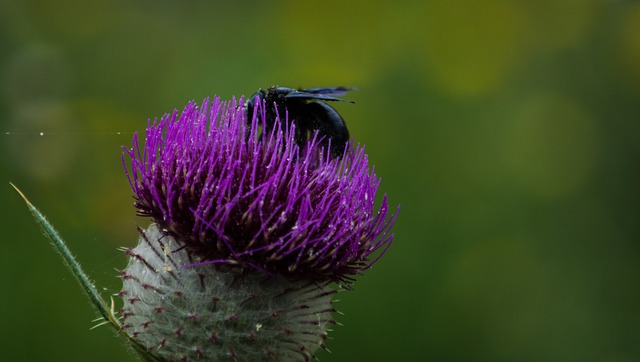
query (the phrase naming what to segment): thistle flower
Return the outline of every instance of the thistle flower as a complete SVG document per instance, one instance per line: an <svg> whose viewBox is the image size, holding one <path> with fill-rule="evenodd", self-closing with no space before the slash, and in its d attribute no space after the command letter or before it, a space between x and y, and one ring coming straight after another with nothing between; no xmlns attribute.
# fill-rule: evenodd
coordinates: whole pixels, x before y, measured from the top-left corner
<svg viewBox="0 0 640 362"><path fill-rule="evenodd" d="M302 149L295 143L295 126L284 117L269 128L259 120L266 119L264 104L259 104L248 120L241 101L222 102L216 98L198 105L192 102L180 114L176 111L149 124L143 148L135 135L132 148L124 150L123 159L139 215L150 217L154 222L141 236L138 247L126 250L131 260L123 273L123 328L156 358L168 360L308 360L319 347L323 348L328 326L333 323L331 297L335 292L332 282L348 287L356 275L369 268L388 248L393 238L390 230L396 216L388 216L388 203L385 195L378 210L374 206L379 180L369 166L363 146L351 146L341 158L334 158L316 134Z"/></svg>

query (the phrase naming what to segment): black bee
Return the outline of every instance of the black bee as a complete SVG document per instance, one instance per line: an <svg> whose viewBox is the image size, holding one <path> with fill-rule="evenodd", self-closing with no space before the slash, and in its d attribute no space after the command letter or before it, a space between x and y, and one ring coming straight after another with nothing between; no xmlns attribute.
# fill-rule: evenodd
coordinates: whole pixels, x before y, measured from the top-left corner
<svg viewBox="0 0 640 362"><path fill-rule="evenodd" d="M304 147L312 131L318 130L319 136L324 136L322 143L326 146L331 139L331 148L330 153L332 157L341 157L344 153L349 137L349 133L344 120L336 110L323 102L330 101L340 101L353 103L354 102L335 97L345 94L354 88L339 86L335 87L300 89L296 90L291 88L274 86L265 90L261 89L252 95L246 103L247 120L252 118L254 110L254 105L258 102L266 101L266 116L265 125L268 129L273 127L277 117L284 119L288 111L288 118L295 121L295 140L300 147Z"/></svg>

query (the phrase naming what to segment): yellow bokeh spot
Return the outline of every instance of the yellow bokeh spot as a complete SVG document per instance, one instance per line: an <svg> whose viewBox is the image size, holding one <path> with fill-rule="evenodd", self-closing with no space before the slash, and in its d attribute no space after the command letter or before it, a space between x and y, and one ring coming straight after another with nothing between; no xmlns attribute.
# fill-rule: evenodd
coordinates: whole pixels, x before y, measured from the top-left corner
<svg viewBox="0 0 640 362"><path fill-rule="evenodd" d="M555 51L578 46L585 42L593 28L598 15L606 9L602 9L603 2L598 0L538 0L522 3L527 15L526 23L527 35L526 41L537 51Z"/></svg>
<svg viewBox="0 0 640 362"><path fill-rule="evenodd" d="M529 98L521 105L515 114L505 150L511 169L521 185L531 193L538 197L549 198L557 198L577 192L589 178L597 162L600 141L597 131L597 124L578 103L559 95L546 94Z"/></svg>
<svg viewBox="0 0 640 362"><path fill-rule="evenodd" d="M483 342L489 343L491 350L505 360L513 360L521 348L529 343L541 327L541 320L545 312L544 305L550 294L549 272L541 261L540 257L528 244L529 240L523 240L517 237L503 237L476 241L471 245L452 263L443 293L447 300L446 309L434 311L443 314L455 322L457 318L472 318L459 321L462 325L480 331L488 336ZM460 333L455 326L447 332Z"/></svg>
<svg viewBox="0 0 640 362"><path fill-rule="evenodd" d="M485 94L494 90L503 84L506 78L521 55L523 30L522 26L525 15L519 6L514 2L501 0L493 0L486 2L479 2L468 0L452 2L428 2L421 12L424 17L423 27L420 31L422 35L416 45L421 51L424 66L444 90L456 96L476 96Z"/></svg>
<svg viewBox="0 0 640 362"><path fill-rule="evenodd" d="M281 8L274 12L273 27L269 30L278 37L279 56L286 60L281 60L285 78L301 80L306 83L316 82L321 85L332 84L334 78L340 84L346 81L352 84L362 84L381 68L402 53L402 48L413 44L412 38L404 38L404 42L398 42L404 29L406 14L410 9L391 3L387 6L380 6L357 1L351 2L328 0L320 4L309 2L291 2L283 3Z"/></svg>
<svg viewBox="0 0 640 362"><path fill-rule="evenodd" d="M623 19L622 31L620 35L620 41L621 53L619 59L626 71L627 69L633 77L632 79L637 83L640 79L640 5L636 5L633 9L627 12L624 21Z"/></svg>

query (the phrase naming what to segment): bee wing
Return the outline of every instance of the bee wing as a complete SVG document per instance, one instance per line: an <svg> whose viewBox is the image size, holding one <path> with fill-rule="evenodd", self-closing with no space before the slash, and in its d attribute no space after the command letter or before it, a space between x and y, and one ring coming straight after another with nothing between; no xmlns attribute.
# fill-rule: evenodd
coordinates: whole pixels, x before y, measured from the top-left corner
<svg viewBox="0 0 640 362"><path fill-rule="evenodd" d="M353 87L337 86L339 87L320 87L316 88L300 89L299 91L308 93L319 94L343 95L352 90L357 90L357 88Z"/></svg>
<svg viewBox="0 0 640 362"><path fill-rule="evenodd" d="M334 95L344 95L349 91L356 88L346 87L326 87L324 88L316 88L302 89L297 91L293 91L286 95L285 98L296 98L310 100L337 101L355 103L352 101L334 97Z"/></svg>

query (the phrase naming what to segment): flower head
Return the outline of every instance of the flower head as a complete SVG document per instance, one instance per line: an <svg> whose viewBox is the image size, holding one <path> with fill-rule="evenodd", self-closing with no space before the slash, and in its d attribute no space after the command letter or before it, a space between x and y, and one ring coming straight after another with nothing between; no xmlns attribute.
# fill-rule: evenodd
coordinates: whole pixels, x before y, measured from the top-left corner
<svg viewBox="0 0 640 362"><path fill-rule="evenodd" d="M378 210L374 206L379 180L369 166L363 146L355 145L340 158L333 158L317 136L311 138L306 147L300 148L294 140L295 128L285 117L269 129L259 119L265 120L265 105L259 105L249 120L241 101L221 102L219 98L203 101L201 107L192 102L180 114L176 111L149 124L143 149L135 136L132 148L125 151L123 162L130 158L129 178L139 215L150 217L176 239L180 246L191 253L194 264L231 264L293 279L327 280L345 283L352 280L352 276L371 266L374 252L382 255L394 237L389 231L396 217L388 217L388 203L385 195Z"/></svg>
<svg viewBox="0 0 640 362"><path fill-rule="evenodd" d="M153 360L310 360L317 349L323 348L329 325L333 324L332 296L336 292L331 281L347 285L354 275L371 266L390 244L394 235L389 233L396 216L387 218L388 206L385 196L377 210L374 205L379 181L368 165L367 157L362 146L352 146L337 159L331 152L331 144L314 133L303 145L297 142L294 121L267 118L264 103L255 104L255 111L249 116L239 101L223 102L216 98L198 105L192 102L181 113L175 112L149 124L142 148L134 135L133 148L125 150L123 158L139 215L152 217L155 223L141 232L138 247L125 249L130 258L128 266L120 273L124 285L119 295L123 298L121 329Z"/></svg>

